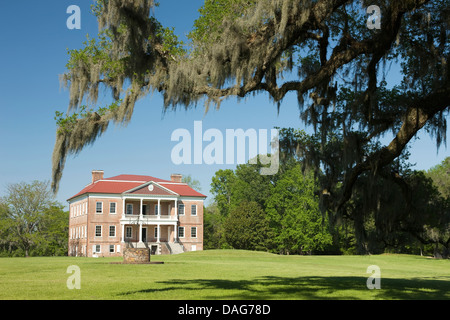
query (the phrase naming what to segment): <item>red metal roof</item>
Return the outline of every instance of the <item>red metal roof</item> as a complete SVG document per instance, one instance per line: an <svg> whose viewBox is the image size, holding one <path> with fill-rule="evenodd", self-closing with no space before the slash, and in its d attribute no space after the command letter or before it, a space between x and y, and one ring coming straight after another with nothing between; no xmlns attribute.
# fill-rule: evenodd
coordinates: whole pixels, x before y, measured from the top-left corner
<svg viewBox="0 0 450 320"><path fill-rule="evenodd" d="M161 185L182 196L202 197L207 197L193 189L188 185L183 183L178 184L172 183L158 183Z"/></svg>
<svg viewBox="0 0 450 320"><path fill-rule="evenodd" d="M140 175L135 175L124 174L113 177L104 179L105 180L116 180L133 181L150 182L148 181L161 182L170 182L170 180L165 180L150 176Z"/></svg>
<svg viewBox="0 0 450 320"><path fill-rule="evenodd" d="M75 195L69 198L69 200L81 195L90 193L121 194L127 191L140 186L148 182L152 181L176 193L181 196L202 197L206 197L206 196L196 191L186 184L184 183L174 183L168 180L165 180L149 176L137 175L125 175L121 175L97 181L88 185Z"/></svg>

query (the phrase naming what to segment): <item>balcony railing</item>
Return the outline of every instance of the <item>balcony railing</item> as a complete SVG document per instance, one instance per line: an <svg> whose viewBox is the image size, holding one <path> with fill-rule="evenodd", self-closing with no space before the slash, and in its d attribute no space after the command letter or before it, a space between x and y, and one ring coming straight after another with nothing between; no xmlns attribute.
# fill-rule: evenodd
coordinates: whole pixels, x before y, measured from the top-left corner
<svg viewBox="0 0 450 320"><path fill-rule="evenodd" d="M124 216L123 214L123 219L124 219L136 222L139 221L147 222L148 221L162 221L160 220L167 221L176 221L178 220L177 216L173 215L129 215L125 214Z"/></svg>

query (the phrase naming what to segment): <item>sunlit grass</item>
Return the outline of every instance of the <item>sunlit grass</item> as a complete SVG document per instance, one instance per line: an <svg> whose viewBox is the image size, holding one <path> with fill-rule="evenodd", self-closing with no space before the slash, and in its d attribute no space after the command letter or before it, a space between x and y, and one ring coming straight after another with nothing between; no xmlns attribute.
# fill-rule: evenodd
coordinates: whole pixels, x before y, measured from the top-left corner
<svg viewBox="0 0 450 320"><path fill-rule="evenodd" d="M122 260L118 258L84 258L62 257L24 258L0 258L0 299L200 299L450 299L450 260L436 260L423 257L403 255L352 256L280 256L267 253L233 250L212 250L186 253L170 256L155 256L151 259L165 262L160 265L127 265L110 263ZM369 265L378 265L381 271L381 289L369 290L366 285L367 279L370 275L366 272ZM81 289L69 290L66 285L69 274L66 269L72 265L79 266L81 273Z"/></svg>

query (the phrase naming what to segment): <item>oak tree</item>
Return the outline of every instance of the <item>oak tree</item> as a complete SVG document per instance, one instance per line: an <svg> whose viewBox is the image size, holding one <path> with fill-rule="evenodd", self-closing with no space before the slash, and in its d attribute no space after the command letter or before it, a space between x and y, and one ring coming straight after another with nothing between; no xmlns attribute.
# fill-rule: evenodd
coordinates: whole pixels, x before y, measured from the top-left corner
<svg viewBox="0 0 450 320"><path fill-rule="evenodd" d="M61 79L70 90L68 113L57 113L58 128L53 155L53 190L57 191L67 155L77 153L104 133L110 123L126 124L132 118L135 102L153 92L161 93L165 110L194 107L202 102L207 110L211 106L219 107L223 100L233 98L241 99L254 94L267 94L277 108L283 107L283 99L290 93L297 95L300 118L319 134L318 147L323 149L338 129L341 133L345 157L338 158L332 167L325 159L310 158L317 168L338 168L342 177L339 188L324 184L322 194L327 196L327 210L338 212L344 210L360 177L378 172L399 157L409 142L423 128L434 136L438 147L446 140L446 120L450 103L449 62L449 35L450 11L449 0L206 0L189 36L189 44L181 43L170 26L163 26L151 12L155 4L150 0L98 0L92 9L98 19L99 33L97 38L88 40L83 49L71 50L66 72ZM377 5L381 14L380 29L367 28L367 7ZM400 63L401 83L390 87L386 81L392 63ZM110 106L98 108L96 104L100 88L110 89L114 101ZM390 134L393 138L386 146L372 147L380 138ZM401 180L392 172L392 179Z"/></svg>

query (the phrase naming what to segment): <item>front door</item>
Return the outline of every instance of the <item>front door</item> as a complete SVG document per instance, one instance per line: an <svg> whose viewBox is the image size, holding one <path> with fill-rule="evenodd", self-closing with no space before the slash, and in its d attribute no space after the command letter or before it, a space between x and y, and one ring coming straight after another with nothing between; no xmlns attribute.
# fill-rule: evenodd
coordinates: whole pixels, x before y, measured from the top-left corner
<svg viewBox="0 0 450 320"><path fill-rule="evenodd" d="M142 242L147 242L147 229L148 228L144 227L142 229Z"/></svg>

